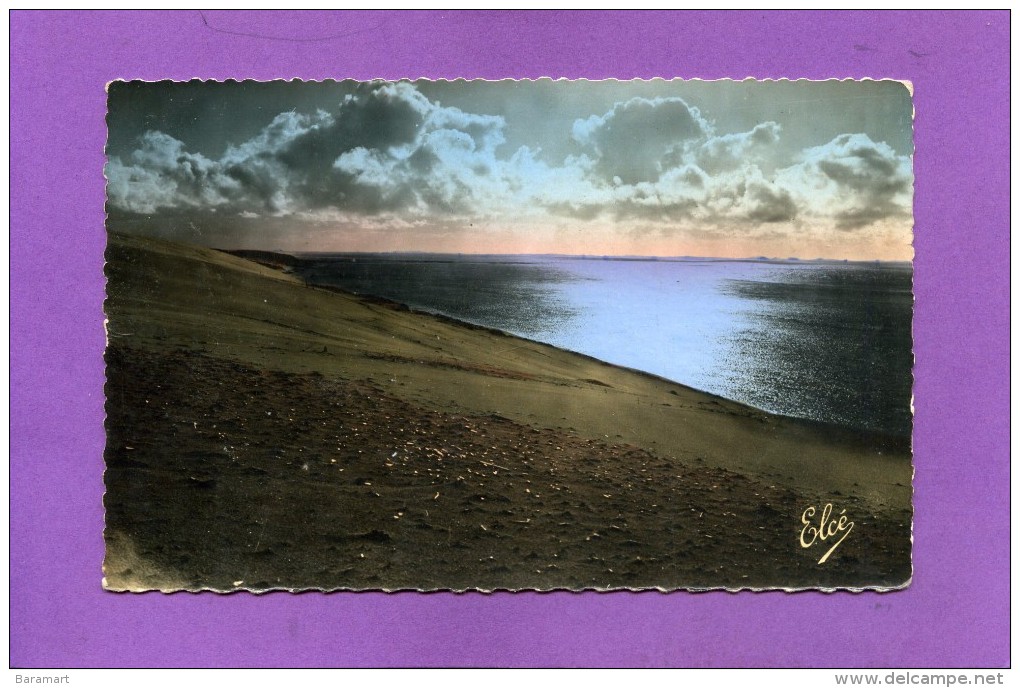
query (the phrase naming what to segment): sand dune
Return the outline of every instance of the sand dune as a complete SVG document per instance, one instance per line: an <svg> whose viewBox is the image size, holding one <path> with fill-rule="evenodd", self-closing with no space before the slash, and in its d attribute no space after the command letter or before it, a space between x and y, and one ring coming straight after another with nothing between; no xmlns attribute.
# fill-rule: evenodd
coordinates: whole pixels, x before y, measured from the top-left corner
<svg viewBox="0 0 1020 688"><path fill-rule="evenodd" d="M442 589L898 586L910 579L910 456L893 441L772 415L657 378L520 338L419 313L385 302L309 287L284 271L212 250L111 234L107 265L109 301L106 585L111 589ZM832 503L854 519L854 530L823 566L816 563L824 550L800 546L801 515L807 506Z"/></svg>

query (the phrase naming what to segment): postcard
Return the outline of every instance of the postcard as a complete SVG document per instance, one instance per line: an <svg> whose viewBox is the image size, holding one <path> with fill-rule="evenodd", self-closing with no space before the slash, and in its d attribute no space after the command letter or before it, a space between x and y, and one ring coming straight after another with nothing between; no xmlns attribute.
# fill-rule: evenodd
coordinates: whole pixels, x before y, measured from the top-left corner
<svg viewBox="0 0 1020 688"><path fill-rule="evenodd" d="M105 587L113 591L898 589L912 577L912 96L909 84L882 80L544 81L115 81L108 85Z"/></svg>

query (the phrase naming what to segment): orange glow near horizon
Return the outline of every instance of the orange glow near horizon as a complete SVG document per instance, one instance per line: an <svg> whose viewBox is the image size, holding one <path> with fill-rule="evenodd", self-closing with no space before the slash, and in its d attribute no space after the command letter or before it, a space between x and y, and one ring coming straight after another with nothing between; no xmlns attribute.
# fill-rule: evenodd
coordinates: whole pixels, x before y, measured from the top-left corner
<svg viewBox="0 0 1020 688"><path fill-rule="evenodd" d="M538 231L532 228L438 229L411 232L380 227L299 227L292 224L269 232L255 233L245 240L223 248L251 248L296 252L409 252L475 254L543 254L643 256L653 257L694 256L729 258L765 257L812 259L910 261L913 257L909 231L900 226L862 233L800 231L796 233L749 237L701 234L695 238L681 233L671 237L658 232L621 231L616 228L576 224Z"/></svg>

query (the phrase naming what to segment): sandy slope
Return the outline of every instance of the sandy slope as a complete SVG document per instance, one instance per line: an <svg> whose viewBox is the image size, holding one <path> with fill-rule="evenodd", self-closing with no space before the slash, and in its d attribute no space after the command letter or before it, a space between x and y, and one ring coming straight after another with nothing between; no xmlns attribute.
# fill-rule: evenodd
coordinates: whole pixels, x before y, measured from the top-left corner
<svg viewBox="0 0 1020 688"><path fill-rule="evenodd" d="M517 338L416 313L388 304L305 286L284 272L215 251L111 234L109 253L108 509L107 585L114 589L205 587L484 588L899 585L909 576L910 458L896 443L770 415L660 379ZM825 549L799 546L802 511L828 501L854 518L856 528L823 566L816 563Z"/></svg>

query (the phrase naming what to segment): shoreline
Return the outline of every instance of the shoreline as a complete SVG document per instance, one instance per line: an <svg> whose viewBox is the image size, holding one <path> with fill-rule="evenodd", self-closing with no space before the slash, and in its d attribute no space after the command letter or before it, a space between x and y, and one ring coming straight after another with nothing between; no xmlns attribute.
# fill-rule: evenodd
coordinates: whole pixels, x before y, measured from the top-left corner
<svg viewBox="0 0 1020 688"><path fill-rule="evenodd" d="M803 425L808 429L830 437L895 451L910 451L912 441L911 434L906 436L866 429L858 429L834 423L770 411L644 370L611 362L588 354L466 320L435 311L425 310L388 298L372 294L363 294L338 287L303 282L309 288L347 295L371 303L376 303L457 326L486 332L499 336L517 339L606 366L662 383L678 386L709 399L744 408L747 412L766 414L784 422Z"/></svg>
<svg viewBox="0 0 1020 688"><path fill-rule="evenodd" d="M799 423L818 432L871 446L884 448L896 452L911 452L912 432L906 435L861 428L854 428L836 423L775 412L724 396L648 371L612 362L584 353L482 324L466 320L437 311L417 307L383 296L357 292L337 286L308 282L288 269L294 266L294 261L305 261L304 256L268 251L212 249L219 252L244 259L297 278L308 288L341 294L368 302L379 304L458 326L525 341L597 363L615 368L660 382L679 386L711 399L745 408L750 412L762 413L792 423ZM752 259L698 259L703 260L739 262L758 262ZM618 258L622 260L636 260L628 258ZM873 261L856 261L862 263L869 263Z"/></svg>

